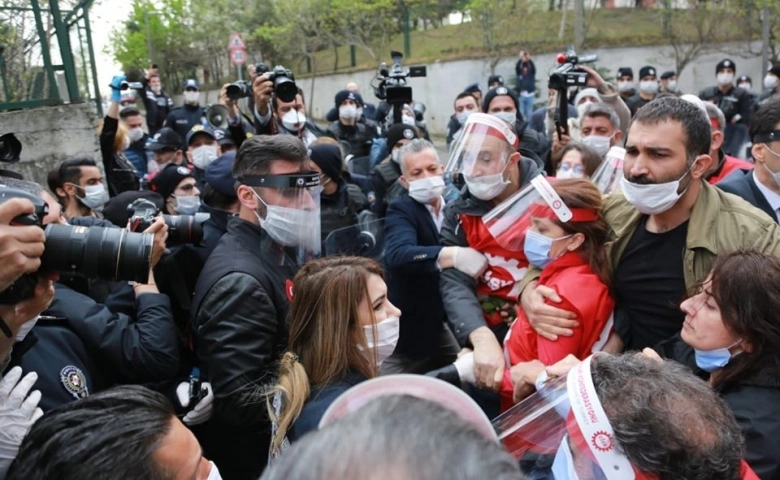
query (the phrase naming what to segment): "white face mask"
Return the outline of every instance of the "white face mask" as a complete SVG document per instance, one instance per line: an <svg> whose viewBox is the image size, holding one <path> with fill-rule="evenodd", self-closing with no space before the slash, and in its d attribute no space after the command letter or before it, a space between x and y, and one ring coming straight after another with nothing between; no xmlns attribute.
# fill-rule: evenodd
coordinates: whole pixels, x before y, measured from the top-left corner
<svg viewBox="0 0 780 480"><path fill-rule="evenodd" d="M430 204L441 197L445 188L445 184L443 178L437 175L438 176L427 177L409 182L409 196L418 202L424 204Z"/></svg>
<svg viewBox="0 0 780 480"><path fill-rule="evenodd" d="M297 209L266 204L259 195L253 191L257 199L266 206L266 218L262 219L256 211L255 213L260 223L260 227L277 243L283 246L299 246L311 250L316 249L315 245L311 244L315 239L305 235L306 231L305 225L312 225L320 222L319 211L310 211ZM316 241L320 241L318 237Z"/></svg>
<svg viewBox="0 0 780 480"><path fill-rule="evenodd" d="M222 480L221 474L220 473L215 463L210 461L211 469L208 476L206 480Z"/></svg>
<svg viewBox="0 0 780 480"><path fill-rule="evenodd" d="M463 111L457 114L456 113L456 118L460 125L463 126L468 118L475 111L469 110L463 110Z"/></svg>
<svg viewBox="0 0 780 480"><path fill-rule="evenodd" d="M143 138L144 134L144 130L140 127L135 127L128 130L128 136L131 141L132 142L136 142Z"/></svg>
<svg viewBox="0 0 780 480"><path fill-rule="evenodd" d="M185 91L184 94L184 99L185 103L190 104L195 104L199 103L199 99L200 97L199 92L195 91Z"/></svg>
<svg viewBox="0 0 780 480"><path fill-rule="evenodd" d="M717 81L719 85L728 85L732 83L735 76L731 73L720 73L718 74L717 75Z"/></svg>
<svg viewBox="0 0 780 480"><path fill-rule="evenodd" d="M775 180L776 185L780 186L780 172L774 172L767 166L766 162L762 162L764 166L764 168L772 175L774 182ZM771 153L777 157L780 157L780 154L777 153L772 150L767 146L765 145L766 149Z"/></svg>
<svg viewBox="0 0 780 480"><path fill-rule="evenodd" d="M686 191L678 192L680 185L680 181L689 174L693 165L677 180L665 183L647 184L639 184L631 182L624 177L621 177L621 188L627 200L641 213L647 215L653 215L662 213L670 209Z"/></svg>
<svg viewBox="0 0 780 480"><path fill-rule="evenodd" d="M203 145L191 151L191 155L194 166L204 171L212 162L218 158L217 145Z"/></svg>
<svg viewBox="0 0 780 480"><path fill-rule="evenodd" d="M612 137L603 136L597 135L591 135L586 137L582 137L581 141L583 144L592 148L602 157L606 155L609 150Z"/></svg>
<svg viewBox="0 0 780 480"><path fill-rule="evenodd" d="M656 94L658 90L659 86L657 81L652 80L650 81L641 81L639 88L641 92L648 94Z"/></svg>
<svg viewBox="0 0 780 480"><path fill-rule="evenodd" d="M473 177L464 174L465 181L470 193L479 199L486 201L491 200L501 194L511 182L503 178L503 172L495 174Z"/></svg>
<svg viewBox="0 0 780 480"><path fill-rule="evenodd" d="M357 109L356 118L360 119L363 115L363 109L364 108L360 107L358 108Z"/></svg>
<svg viewBox="0 0 780 480"><path fill-rule="evenodd" d="M384 320L374 325L369 325L363 326L364 334L366 338L366 342L372 355L367 358L371 361L376 360L376 364L377 368L381 367L383 361L389 357L395 349L399 338L400 328L400 321L399 317L389 317ZM374 343L374 329L376 329L376 343ZM376 354L376 358L372 357Z"/></svg>
<svg viewBox="0 0 780 480"><path fill-rule="evenodd" d="M339 107L339 116L346 120L353 120L357 118L357 107L354 105L346 105Z"/></svg>
<svg viewBox="0 0 780 480"><path fill-rule="evenodd" d="M399 162L399 156L400 148L395 148L397 149L393 149L391 153L391 160L398 164Z"/></svg>
<svg viewBox="0 0 780 480"><path fill-rule="evenodd" d="M151 91L157 95L159 95L161 92L161 86L157 85L153 86L151 86Z"/></svg>
<svg viewBox="0 0 780 480"><path fill-rule="evenodd" d="M675 80L671 80L667 82L667 90L672 92L676 90L677 85L677 81Z"/></svg>
<svg viewBox="0 0 780 480"><path fill-rule="evenodd" d="M23 323L19 328L15 337L15 341L19 342L23 341L36 324L40 317L40 315L36 315L35 317Z"/></svg>
<svg viewBox="0 0 780 480"><path fill-rule="evenodd" d="M514 125L517 119L517 115L516 112L496 112L491 114L492 115L510 124Z"/></svg>
<svg viewBox="0 0 780 480"><path fill-rule="evenodd" d="M779 78L774 75L768 74L764 77L763 82L763 84L765 88L769 89L773 89L777 87L778 83L778 79Z"/></svg>
<svg viewBox="0 0 780 480"><path fill-rule="evenodd" d="M108 195L105 188L102 184L95 185L84 187L77 186L77 188L82 189L85 193L84 197L77 197L80 202L85 206L93 210L99 210L108 200Z"/></svg>
<svg viewBox="0 0 780 480"><path fill-rule="evenodd" d="M585 111L588 105L589 105L595 102L586 101L581 103L576 107L578 114L578 118L582 119L584 117Z"/></svg>
<svg viewBox="0 0 780 480"><path fill-rule="evenodd" d="M306 115L301 111L293 109L284 114L281 119L283 126L287 129L291 131L297 131L305 124L306 120Z"/></svg>
<svg viewBox="0 0 780 480"><path fill-rule="evenodd" d="M415 126L415 118L411 116L405 115L403 116L402 117L402 123L406 125L413 126Z"/></svg>
<svg viewBox="0 0 780 480"><path fill-rule="evenodd" d="M633 81L618 81L617 85L618 87L618 91L622 93L630 91L634 88L634 84Z"/></svg>
<svg viewBox="0 0 780 480"><path fill-rule="evenodd" d="M748 83L739 83L737 86L746 90L750 90L752 86ZM770 87L769 87L767 88L772 88Z"/></svg>
<svg viewBox="0 0 780 480"><path fill-rule="evenodd" d="M174 211L179 214L184 215L193 215L198 212L201 202L200 197L196 195L188 196L179 196L173 195L176 200L176 206L174 207Z"/></svg>

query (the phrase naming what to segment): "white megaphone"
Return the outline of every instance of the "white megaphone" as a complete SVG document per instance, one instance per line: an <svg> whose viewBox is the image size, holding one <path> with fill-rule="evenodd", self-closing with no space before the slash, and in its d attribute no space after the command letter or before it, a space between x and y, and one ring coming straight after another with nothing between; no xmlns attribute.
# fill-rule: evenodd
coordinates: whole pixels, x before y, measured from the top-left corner
<svg viewBox="0 0 780 480"><path fill-rule="evenodd" d="M208 107L205 113L206 120L211 128L218 129L228 129L228 118L230 114L228 108L219 104L215 104Z"/></svg>

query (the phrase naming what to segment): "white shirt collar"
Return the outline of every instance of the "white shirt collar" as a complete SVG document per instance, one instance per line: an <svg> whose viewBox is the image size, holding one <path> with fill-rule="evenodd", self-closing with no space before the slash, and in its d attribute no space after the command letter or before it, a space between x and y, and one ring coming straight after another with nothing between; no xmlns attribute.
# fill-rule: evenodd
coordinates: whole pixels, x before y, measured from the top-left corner
<svg viewBox="0 0 780 480"><path fill-rule="evenodd" d="M780 196L776 193L769 189L760 182L756 175L755 169L752 174L753 175L753 179L759 190L765 198L771 207L775 212L776 217L780 222L780 215L778 215L778 210L780 210Z"/></svg>
<svg viewBox="0 0 780 480"><path fill-rule="evenodd" d="M437 214L432 204L423 204L430 213L438 231L440 232L442 226L443 220L443 212L445 205L444 197L440 196L439 198L440 206L438 213Z"/></svg>

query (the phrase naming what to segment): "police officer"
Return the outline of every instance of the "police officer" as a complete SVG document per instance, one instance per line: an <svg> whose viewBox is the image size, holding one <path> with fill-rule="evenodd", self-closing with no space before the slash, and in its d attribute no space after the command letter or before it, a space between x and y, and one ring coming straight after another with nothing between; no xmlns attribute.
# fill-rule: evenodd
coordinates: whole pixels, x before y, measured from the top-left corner
<svg viewBox="0 0 780 480"><path fill-rule="evenodd" d="M375 195L371 199L371 211L383 218L388 206L392 201L406 195L407 191L398 180L402 174L398 158L398 154L402 146L416 138L421 138L420 132L415 127L404 124L395 124L387 131L387 144L391 153L390 157L375 167L370 176Z"/></svg>
<svg viewBox="0 0 780 480"><path fill-rule="evenodd" d="M154 135L163 125L169 113L174 107L173 100L163 91L159 74L155 73L150 73L147 80L147 84L144 92L143 99L144 106L146 110L146 119L149 135Z"/></svg>
<svg viewBox="0 0 780 480"><path fill-rule="evenodd" d="M735 63L729 59L724 59L716 65L717 85L706 88L698 94L701 99L715 104L724 114L726 121L725 138L723 148L726 153L736 154L742 146L748 140L747 128L750 118L752 106L752 102L749 92L739 87L734 86L736 67Z"/></svg>
<svg viewBox="0 0 780 480"><path fill-rule="evenodd" d="M164 126L172 128L177 134L183 140L194 125L208 125L204 109L200 106L199 101L200 95L198 82L193 79L189 79L184 82L183 96L184 98L184 105L173 109L166 118ZM186 151L186 144L182 144L182 149Z"/></svg>
<svg viewBox="0 0 780 480"><path fill-rule="evenodd" d="M35 371L39 376L34 388L42 392L41 408L45 411L115 385L173 381L179 367L179 345L168 298L158 293L151 270L148 283L131 286L121 282L104 304L98 304L91 298L56 282L54 300L29 331L17 335L10 365L22 367L23 371ZM31 182L8 180L10 186L36 192L48 205L49 211L42 224L66 223L60 215L60 207L50 194ZM152 255L152 266L158 261L163 251L167 229L161 219L146 231L155 234L155 244Z"/></svg>
<svg viewBox="0 0 780 480"><path fill-rule="evenodd" d="M321 213L321 237L323 242L332 231L358 224L358 213L368 208L368 201L366 197L357 185L348 183L341 177L342 163L341 151L337 145L329 144L316 144L309 149L309 157L313 163L312 168L320 174L320 184L322 188L320 197Z"/></svg>
<svg viewBox="0 0 780 480"><path fill-rule="evenodd" d="M193 166L193 173L198 182L198 187L202 188L204 181L205 171L208 166L222 154L221 148L218 142L216 134L210 127L201 125L195 125L187 134L185 142L187 150L186 155L189 164Z"/></svg>
<svg viewBox="0 0 780 480"><path fill-rule="evenodd" d="M363 103L359 93L342 90L335 95L335 105L339 113L339 118L328 126L327 134L347 146L349 150L347 154L357 157L365 157L369 155L373 139L376 135L376 131L366 124L361 122L358 109Z"/></svg>
<svg viewBox="0 0 780 480"><path fill-rule="evenodd" d="M203 223L203 240L199 249L202 260L205 261L217 245L222 236L227 232L227 225L230 218L238 213L239 202L236 194L235 179L232 172L236 151L229 151L210 164L206 170L202 198L201 211L209 213L210 217Z"/></svg>

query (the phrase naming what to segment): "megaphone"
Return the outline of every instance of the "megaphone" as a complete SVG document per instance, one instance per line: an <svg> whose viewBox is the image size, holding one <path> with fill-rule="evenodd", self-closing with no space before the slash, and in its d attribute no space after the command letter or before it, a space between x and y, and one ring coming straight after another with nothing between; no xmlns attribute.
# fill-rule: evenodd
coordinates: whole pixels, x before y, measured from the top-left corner
<svg viewBox="0 0 780 480"><path fill-rule="evenodd" d="M211 128L228 129L228 118L230 114L228 108L220 104L216 104L208 107L205 113L206 120Z"/></svg>

